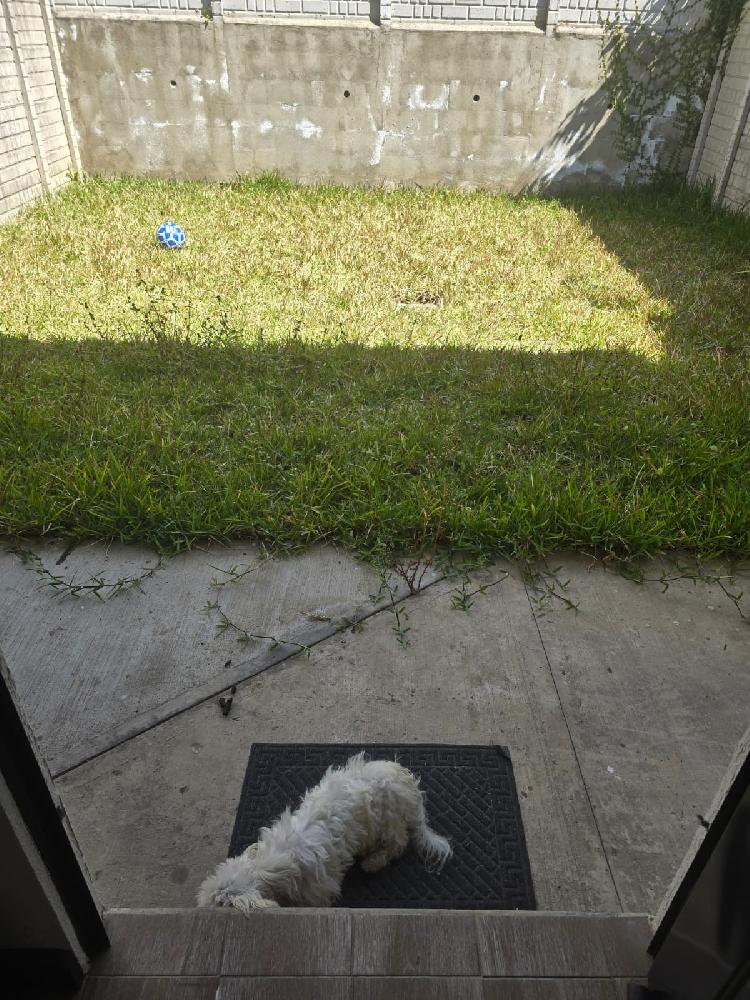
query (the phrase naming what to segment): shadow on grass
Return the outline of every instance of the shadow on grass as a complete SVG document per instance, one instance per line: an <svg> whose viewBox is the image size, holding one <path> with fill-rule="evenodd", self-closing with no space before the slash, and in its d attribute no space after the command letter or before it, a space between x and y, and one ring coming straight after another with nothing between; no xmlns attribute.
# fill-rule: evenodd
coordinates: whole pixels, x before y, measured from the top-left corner
<svg viewBox="0 0 750 1000"><path fill-rule="evenodd" d="M726 357L738 355L750 349L750 217L713 207L709 190L680 190L672 186L654 186L615 193L566 194L558 200L575 212L582 222L661 305L655 309L650 321L661 335L665 352L702 357L707 365Z"/></svg>
<svg viewBox="0 0 750 1000"><path fill-rule="evenodd" d="M709 363L698 370L692 360L678 355L655 361L625 350L587 350L553 353L447 348L366 347L351 343L310 344L301 339L237 344L223 332L221 342L199 346L173 340L46 342L0 337L0 532L6 535L54 534L77 538L141 539L172 550L209 537L251 536L296 547L326 538L373 557L436 542L475 553L531 554L564 547L592 552L637 555L676 547L705 554L750 552L750 419L746 402L746 372L741 364Z"/></svg>

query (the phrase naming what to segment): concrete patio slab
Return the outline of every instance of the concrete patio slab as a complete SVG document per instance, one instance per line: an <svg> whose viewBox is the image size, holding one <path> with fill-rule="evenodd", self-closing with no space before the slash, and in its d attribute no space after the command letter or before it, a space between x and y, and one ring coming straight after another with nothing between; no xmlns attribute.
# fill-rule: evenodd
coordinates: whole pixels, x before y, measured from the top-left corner
<svg viewBox="0 0 750 1000"><path fill-rule="evenodd" d="M750 713L750 627L716 583L671 578L666 592L658 577L675 578L675 567L666 562L651 564L646 571L651 581L640 585L585 558L556 559L560 579L571 581L564 594L579 605L577 612L557 610L537 615L543 642L623 907L654 913L666 888L665 873L674 870L688 847L701 817L707 812L736 747L747 727ZM703 567L706 580L727 569ZM746 575L730 592L748 591Z"/></svg>
<svg viewBox="0 0 750 1000"><path fill-rule="evenodd" d="M375 583L372 572L327 549L269 567L265 587L262 568L221 589L221 601L232 615L285 627L287 637L325 626L308 656L293 656L273 665L268 648L235 660L239 646L225 634L215 638L215 619L200 630L200 609L212 595L210 566L250 561L254 551L246 546L238 553L192 553L177 586L179 558L143 583L144 594L127 592L100 606L90 601L51 598L44 628L3 580L0 597L17 617L5 619L7 660L29 703L55 702L57 714L37 709L37 720L67 728L65 740L46 730L51 747L93 750L94 757L59 778L59 787L104 903L110 906L190 906L199 880L226 852L249 749L253 741L502 743L509 746L514 763L539 907L571 911L654 911L687 849L747 723L750 694L750 627L706 567L702 583L676 578L665 591L658 579L666 564L653 564L646 572L654 581L636 584L582 557L555 559L559 575L538 578L502 563L475 574L468 588L500 582L474 597L469 612L454 608L457 581L428 576L429 588L399 601L400 630L393 604L378 611L365 598L366 620L345 626L346 613ZM111 675L97 681L101 689L137 699L131 718L142 728L107 750L95 725L112 710L97 706L97 684L86 685L85 663L95 663L103 648ZM216 697L229 674L239 682L228 717L222 714ZM69 670L69 633L79 666ZM20 565L13 567L14 580L34 573ZM148 708L150 675L158 692ZM86 627L78 634L72 608ZM330 567L323 583L315 567ZM54 640L55 655L44 652L48 640ZM144 557L128 551L134 567ZM745 576L731 592L747 589Z"/></svg>
<svg viewBox="0 0 750 1000"><path fill-rule="evenodd" d="M82 545L70 550L61 544L30 546L24 558L11 551L0 551L0 643L12 668L19 695L53 774L59 773L296 652L295 643L312 644L334 633L345 620L357 620L389 602L388 592L373 602L381 582L375 569L332 547L318 547L292 559L268 558L254 545L211 546L160 560L152 550L137 546ZM239 643L236 630L219 631L222 610L232 622L249 631L274 638ZM72 595L71 586L97 587L96 580L105 581L98 595L90 588ZM389 581L397 595L406 592L406 583L394 577ZM423 585L437 577L428 569ZM116 593L117 580L126 580L125 588ZM54 576L65 584L55 590Z"/></svg>
<svg viewBox="0 0 750 1000"><path fill-rule="evenodd" d="M518 785L538 902L541 908L609 911L620 908L523 580L515 571L503 582L479 596L468 614L450 607L455 582L443 581L405 602L411 644L403 648L396 639L394 614L386 610L369 619L359 631L342 633L315 647L309 659L292 659L239 686L230 716L224 719L215 702L200 705L66 775L59 784L103 900L110 905L188 905L202 876L225 855L250 747L253 741L401 741L505 744L510 748ZM489 583L505 575L505 566L485 570L475 581Z"/></svg>

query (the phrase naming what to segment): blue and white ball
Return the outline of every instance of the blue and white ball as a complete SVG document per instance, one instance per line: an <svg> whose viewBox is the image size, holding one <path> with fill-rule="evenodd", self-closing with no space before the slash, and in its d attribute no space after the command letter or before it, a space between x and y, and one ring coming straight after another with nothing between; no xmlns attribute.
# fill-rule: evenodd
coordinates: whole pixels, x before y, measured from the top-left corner
<svg viewBox="0 0 750 1000"><path fill-rule="evenodd" d="M157 239L160 244L170 249L178 249L182 247L186 239L184 231L178 224L170 221L164 221L158 228L156 232Z"/></svg>

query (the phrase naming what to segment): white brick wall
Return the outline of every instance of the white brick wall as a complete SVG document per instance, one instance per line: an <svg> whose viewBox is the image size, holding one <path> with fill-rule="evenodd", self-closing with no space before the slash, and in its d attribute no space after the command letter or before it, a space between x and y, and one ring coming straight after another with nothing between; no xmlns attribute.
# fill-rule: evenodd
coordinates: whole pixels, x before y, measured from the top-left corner
<svg viewBox="0 0 750 1000"><path fill-rule="evenodd" d="M500 21L537 23L544 26L548 8L551 21L597 24L600 12L604 17L620 9L627 15L638 9L644 11L660 8L665 0L448 0L372 0L372 6L369 0L211 0L212 12L246 13L252 16L283 16L360 17L379 16L384 20L442 21L473 23ZM52 0L57 6L120 10L137 10L146 13L157 13L161 11L200 11L204 0ZM691 5L694 0L684 0Z"/></svg>
<svg viewBox="0 0 750 1000"><path fill-rule="evenodd" d="M750 211L750 6L748 6L728 58L725 75L720 87L714 108L708 105L707 112L712 116L702 127L705 139L697 165L696 176L699 181L713 182L722 203L730 207Z"/></svg>
<svg viewBox="0 0 750 1000"><path fill-rule="evenodd" d="M617 12L629 12L636 9L634 0L608 0L559 0L558 9L558 20L563 21L572 21L582 23L597 23L600 14L604 18ZM637 5L641 10L650 5L648 0Z"/></svg>
<svg viewBox="0 0 750 1000"><path fill-rule="evenodd" d="M724 199L724 204L750 213L750 119L748 119L734 161L725 192Z"/></svg>
<svg viewBox="0 0 750 1000"><path fill-rule="evenodd" d="M380 12L383 19L392 18L423 20L471 21L518 20L534 21L537 15L537 0L457 0L448 3L430 0L403 0L397 3L381 0ZM283 16L368 17L379 12L375 1L372 7L369 0L215 0L212 4L214 15L222 11L247 13L253 16ZM156 14L161 10L178 11L201 11L203 0L56 0L57 6L121 10L131 9Z"/></svg>
<svg viewBox="0 0 750 1000"><path fill-rule="evenodd" d="M668 0L557 0L557 21L561 23L575 23L597 25L600 21L616 17L627 21L639 13L647 22L656 25ZM676 10L676 18L673 24L679 23L680 13L686 21L694 20L701 12L701 7L693 0L679 0Z"/></svg>
<svg viewBox="0 0 750 1000"><path fill-rule="evenodd" d="M363 17L370 18L370 4L361 0L223 0L223 10L234 12L246 12L254 16L282 15L293 16Z"/></svg>
<svg viewBox="0 0 750 1000"><path fill-rule="evenodd" d="M41 180L37 164L14 54L5 17L0 15L0 221L42 193Z"/></svg>
<svg viewBox="0 0 750 1000"><path fill-rule="evenodd" d="M247 13L253 16L298 16L370 17L370 0L211 0L212 15L220 15L222 11ZM74 7L119 10L135 10L145 13L157 14L161 11L201 13L204 6L203 0L55 0L56 6L68 8Z"/></svg>
<svg viewBox="0 0 750 1000"><path fill-rule="evenodd" d="M412 0L405 2L391 2L391 19L435 20L469 22L513 21L535 21L537 17L537 0L457 0L453 3L435 2L428 0Z"/></svg>
<svg viewBox="0 0 750 1000"><path fill-rule="evenodd" d="M204 8L204 0L50 0L52 6L66 9L77 8L92 10L108 10L114 12L126 12L134 10L140 13L156 15L162 12L166 12L186 14L190 13L200 16ZM222 12L222 5L221 0L209 0L212 16L219 16ZM228 10L247 10L246 3L236 0L233 6L230 0L223 6Z"/></svg>
<svg viewBox="0 0 750 1000"><path fill-rule="evenodd" d="M53 5L67 8L76 7L84 8L121 10L136 9L148 13L158 13L163 10L175 12L201 11L203 6L202 0L52 0ZM220 13L220 3L216 0L212 1L212 13Z"/></svg>
<svg viewBox="0 0 750 1000"><path fill-rule="evenodd" d="M71 136L64 91L61 96L61 75L50 11L45 0L3 0L0 12L0 222L43 193L54 190L65 182L68 170L77 163L71 147Z"/></svg>

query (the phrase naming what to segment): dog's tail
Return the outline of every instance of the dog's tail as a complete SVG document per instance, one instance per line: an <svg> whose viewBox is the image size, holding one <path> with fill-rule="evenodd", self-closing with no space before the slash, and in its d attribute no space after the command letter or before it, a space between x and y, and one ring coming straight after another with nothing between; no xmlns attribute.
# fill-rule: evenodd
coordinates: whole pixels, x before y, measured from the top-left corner
<svg viewBox="0 0 750 1000"><path fill-rule="evenodd" d="M425 809L422 803L417 823L412 833L414 843L419 854L425 863L438 869L442 868L452 854L452 848L448 839L431 829L428 824Z"/></svg>

